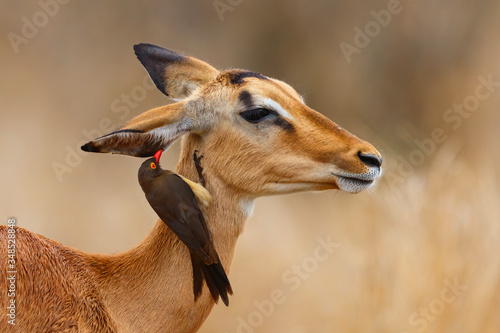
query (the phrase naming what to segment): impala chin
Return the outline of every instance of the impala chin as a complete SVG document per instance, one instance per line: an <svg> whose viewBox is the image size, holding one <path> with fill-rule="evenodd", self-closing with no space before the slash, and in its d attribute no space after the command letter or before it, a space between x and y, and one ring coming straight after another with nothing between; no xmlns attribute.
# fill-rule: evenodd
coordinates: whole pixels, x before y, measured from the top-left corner
<svg viewBox="0 0 500 333"><path fill-rule="evenodd" d="M357 193L366 190L370 188L375 184L377 179L382 175L382 169L376 168L372 168L368 173L358 174L349 173L343 172L336 172L331 174L336 177L336 182L339 188L340 189L346 192L353 193Z"/></svg>
<svg viewBox="0 0 500 333"><path fill-rule="evenodd" d="M270 183L265 185L259 193L258 196L276 195L283 194L287 194L300 192L311 191L321 191L325 190L338 189L338 187L335 182L309 181L304 181L302 182L276 182Z"/></svg>

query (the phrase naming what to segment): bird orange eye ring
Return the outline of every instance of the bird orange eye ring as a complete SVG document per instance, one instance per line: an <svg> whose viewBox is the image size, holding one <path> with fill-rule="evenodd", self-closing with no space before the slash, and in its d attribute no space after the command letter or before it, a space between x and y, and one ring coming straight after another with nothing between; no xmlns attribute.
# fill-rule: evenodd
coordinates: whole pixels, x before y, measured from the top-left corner
<svg viewBox="0 0 500 333"><path fill-rule="evenodd" d="M156 165L153 161L150 166L152 169L156 169Z"/></svg>

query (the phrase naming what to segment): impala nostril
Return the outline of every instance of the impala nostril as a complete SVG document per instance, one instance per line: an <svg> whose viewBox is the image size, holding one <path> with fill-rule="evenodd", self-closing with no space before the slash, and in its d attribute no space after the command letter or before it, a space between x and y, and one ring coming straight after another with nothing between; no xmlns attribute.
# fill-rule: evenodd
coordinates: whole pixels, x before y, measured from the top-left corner
<svg viewBox="0 0 500 333"><path fill-rule="evenodd" d="M373 166L379 168L380 168L382 163L382 157L379 158L378 156L371 154L364 153L360 152L358 152L358 156L363 163L369 166Z"/></svg>

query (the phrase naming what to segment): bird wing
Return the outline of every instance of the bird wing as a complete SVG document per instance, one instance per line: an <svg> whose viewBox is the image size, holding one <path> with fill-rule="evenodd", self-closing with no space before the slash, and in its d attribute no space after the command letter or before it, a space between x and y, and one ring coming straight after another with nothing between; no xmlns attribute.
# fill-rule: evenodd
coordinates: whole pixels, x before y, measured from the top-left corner
<svg viewBox="0 0 500 333"><path fill-rule="evenodd" d="M185 245L201 257L205 263L209 264L216 263L218 259L212 240L211 234L207 226L202 212L199 206L195 195L189 185L181 179L178 175L172 174L163 174L154 184L146 196L153 209L167 226L172 230Z"/></svg>

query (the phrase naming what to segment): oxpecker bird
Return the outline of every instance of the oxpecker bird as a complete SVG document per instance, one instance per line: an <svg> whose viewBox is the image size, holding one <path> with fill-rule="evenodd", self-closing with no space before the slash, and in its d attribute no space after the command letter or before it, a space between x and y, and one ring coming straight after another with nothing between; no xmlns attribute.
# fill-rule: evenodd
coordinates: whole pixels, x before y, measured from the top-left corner
<svg viewBox="0 0 500 333"><path fill-rule="evenodd" d="M217 302L220 295L225 305L228 306L228 295L233 293L228 279L214 246L211 233L207 226L205 217L200 207L208 205L211 199L210 193L201 185L185 178L171 171L162 169L158 163L163 150L159 150L153 157L146 160L141 166L138 173L139 182L150 205L160 218L177 236L189 248L193 272L193 288L195 302L201 293L204 278L213 298ZM194 154L195 163L201 179L204 182L199 163L201 157L197 157L196 152Z"/></svg>

